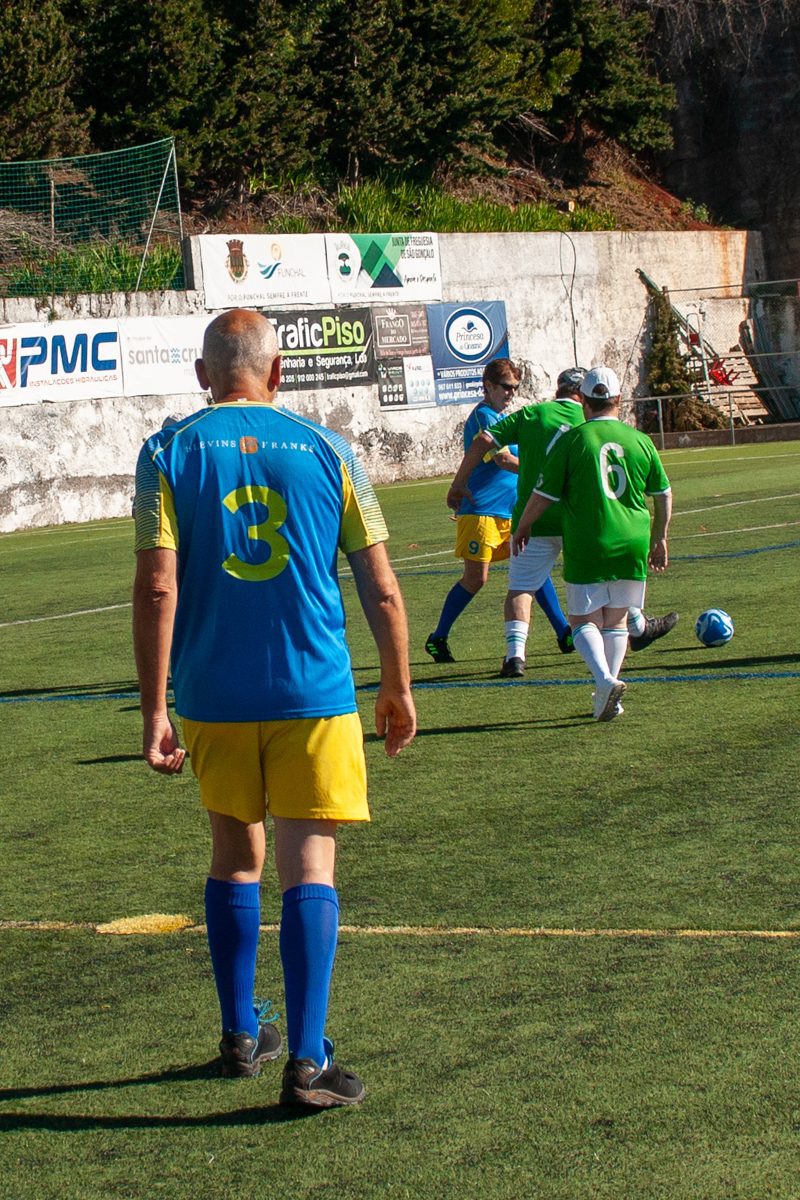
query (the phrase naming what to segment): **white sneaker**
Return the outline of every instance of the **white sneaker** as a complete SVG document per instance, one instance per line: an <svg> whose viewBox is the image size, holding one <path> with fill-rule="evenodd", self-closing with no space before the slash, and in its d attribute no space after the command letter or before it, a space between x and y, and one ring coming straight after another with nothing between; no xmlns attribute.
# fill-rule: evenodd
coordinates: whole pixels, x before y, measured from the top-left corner
<svg viewBox="0 0 800 1200"><path fill-rule="evenodd" d="M620 714L621 707L620 700L626 689L625 683L616 679L612 679L598 686L594 695L593 718L598 721L610 721Z"/></svg>

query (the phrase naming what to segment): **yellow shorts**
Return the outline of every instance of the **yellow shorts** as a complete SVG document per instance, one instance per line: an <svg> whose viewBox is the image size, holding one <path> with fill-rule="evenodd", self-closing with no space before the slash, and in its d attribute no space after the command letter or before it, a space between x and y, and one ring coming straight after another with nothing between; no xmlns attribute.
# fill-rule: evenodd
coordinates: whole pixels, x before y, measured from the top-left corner
<svg viewBox="0 0 800 1200"><path fill-rule="evenodd" d="M182 719L184 738L194 773L199 782L201 803L208 809L250 824L264 820L267 811L274 817L347 821L368 821L370 817L367 801L363 733L358 712L323 718L304 718L258 722L199 722Z"/></svg>
<svg viewBox="0 0 800 1200"><path fill-rule="evenodd" d="M481 562L495 562L508 559L510 551L511 520L502 518L467 514L458 517L456 538L455 557Z"/></svg>

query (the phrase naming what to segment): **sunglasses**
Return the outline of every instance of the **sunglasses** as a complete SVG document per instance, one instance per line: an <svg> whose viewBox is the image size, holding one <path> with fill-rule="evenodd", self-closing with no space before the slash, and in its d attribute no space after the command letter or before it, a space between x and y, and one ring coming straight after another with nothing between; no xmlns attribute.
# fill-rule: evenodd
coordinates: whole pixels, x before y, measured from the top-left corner
<svg viewBox="0 0 800 1200"><path fill-rule="evenodd" d="M497 386L501 387L502 389L511 394L515 394L519 389L519 384L512 384L504 382L500 382Z"/></svg>

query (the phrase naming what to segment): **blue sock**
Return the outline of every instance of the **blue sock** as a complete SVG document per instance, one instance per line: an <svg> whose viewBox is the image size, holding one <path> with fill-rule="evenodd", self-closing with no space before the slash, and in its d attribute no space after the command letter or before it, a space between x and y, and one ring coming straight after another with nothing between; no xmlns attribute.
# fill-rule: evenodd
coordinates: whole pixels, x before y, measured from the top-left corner
<svg viewBox="0 0 800 1200"><path fill-rule="evenodd" d="M207 935L221 1011L223 1032L246 1032L254 1037L258 1032L258 1024L253 1003L253 997L260 922L260 883L236 883L207 878L205 894Z"/></svg>
<svg viewBox="0 0 800 1200"><path fill-rule="evenodd" d="M297 1058L311 1058L321 1067L326 1053L323 1041L330 985L337 943L339 906L335 888L320 884L305 884L288 889L283 895L282 917L280 931L280 951L283 966L289 1053Z"/></svg>
<svg viewBox="0 0 800 1200"><path fill-rule="evenodd" d="M558 637L562 637L569 629L569 624L562 610L552 579L548 576L544 585L534 593L536 600Z"/></svg>
<svg viewBox="0 0 800 1200"><path fill-rule="evenodd" d="M473 599L475 595L468 591L458 581L448 593L444 603L437 627L431 636L439 638L446 638L456 620Z"/></svg>

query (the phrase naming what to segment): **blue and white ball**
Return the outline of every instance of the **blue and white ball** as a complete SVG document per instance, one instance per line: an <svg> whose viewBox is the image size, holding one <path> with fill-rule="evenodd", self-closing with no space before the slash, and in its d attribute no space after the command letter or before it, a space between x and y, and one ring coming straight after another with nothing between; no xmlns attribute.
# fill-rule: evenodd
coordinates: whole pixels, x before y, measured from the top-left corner
<svg viewBox="0 0 800 1200"><path fill-rule="evenodd" d="M734 634L734 625L731 616L723 610L716 608L712 608L701 613L696 622L696 634L700 642L707 647L720 647L730 641Z"/></svg>

